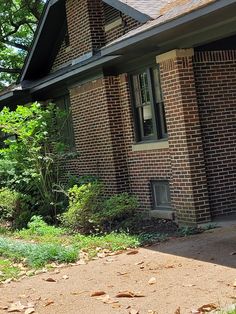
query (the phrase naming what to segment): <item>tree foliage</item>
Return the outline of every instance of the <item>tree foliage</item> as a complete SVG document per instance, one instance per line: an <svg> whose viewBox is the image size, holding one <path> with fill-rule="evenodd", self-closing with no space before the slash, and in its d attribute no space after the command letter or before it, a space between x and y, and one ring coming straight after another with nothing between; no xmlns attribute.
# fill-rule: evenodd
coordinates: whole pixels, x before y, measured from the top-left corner
<svg viewBox="0 0 236 314"><path fill-rule="evenodd" d="M58 208L62 205L59 200L60 196L54 189L60 182L60 163L71 154L65 144L59 140L63 139L62 130L59 126L62 126L66 118L66 113L58 109L53 105L49 105L45 108L37 103L27 106L18 106L15 112L6 107L0 112L0 129L9 136L5 141L5 147L0 150L0 187L6 187L29 196L32 200L32 206L35 210L40 209L41 214L56 217Z"/></svg>
<svg viewBox="0 0 236 314"><path fill-rule="evenodd" d="M0 88L15 82L21 71L25 57L29 49L33 36L35 30L40 17L45 0L0 0Z"/></svg>

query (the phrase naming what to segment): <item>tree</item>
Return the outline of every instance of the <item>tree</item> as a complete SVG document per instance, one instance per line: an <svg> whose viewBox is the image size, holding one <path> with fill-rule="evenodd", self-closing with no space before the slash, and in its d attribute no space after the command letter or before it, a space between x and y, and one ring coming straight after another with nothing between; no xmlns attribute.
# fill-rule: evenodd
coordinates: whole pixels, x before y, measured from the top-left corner
<svg viewBox="0 0 236 314"><path fill-rule="evenodd" d="M15 82L21 71L25 57L29 49L33 36L35 30L41 14L43 6L46 0L0 0L0 88L1 88Z"/></svg>

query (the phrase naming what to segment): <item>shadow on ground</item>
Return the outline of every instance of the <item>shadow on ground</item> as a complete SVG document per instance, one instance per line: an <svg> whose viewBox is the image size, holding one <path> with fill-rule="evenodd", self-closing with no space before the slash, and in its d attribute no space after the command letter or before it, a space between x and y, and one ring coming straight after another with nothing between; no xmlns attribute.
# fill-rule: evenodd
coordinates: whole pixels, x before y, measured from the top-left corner
<svg viewBox="0 0 236 314"><path fill-rule="evenodd" d="M233 268L236 268L236 221L235 225L227 227L221 227L207 231L201 234L179 239L174 239L168 242L168 245L165 243L155 246L150 247L151 250L158 252L187 258L206 262L220 265Z"/></svg>

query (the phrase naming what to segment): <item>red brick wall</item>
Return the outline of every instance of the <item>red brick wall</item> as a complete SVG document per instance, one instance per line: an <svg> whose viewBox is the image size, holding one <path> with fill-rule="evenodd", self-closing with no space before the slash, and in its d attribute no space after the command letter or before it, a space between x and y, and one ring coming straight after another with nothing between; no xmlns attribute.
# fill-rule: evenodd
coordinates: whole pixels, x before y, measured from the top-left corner
<svg viewBox="0 0 236 314"><path fill-rule="evenodd" d="M105 31L105 26L103 8L101 0L66 0L66 9L69 39L70 46L66 48L64 41L63 42L53 64L52 71L57 69L65 64L69 61L77 58L89 52L96 51L106 44L118 38L133 29L141 25L141 24L132 18L123 14L122 15L123 24L116 27L106 32Z"/></svg>
<svg viewBox="0 0 236 314"><path fill-rule="evenodd" d="M127 172L126 159L123 152L122 147L124 147L121 126L120 106L118 80L116 77L107 77L90 82L74 88L71 91L71 104L75 137L76 148L80 155L77 160L67 164L66 169L77 175L95 175L101 178L104 182L106 186L106 192L110 194L128 190L127 179Z"/></svg>
<svg viewBox="0 0 236 314"><path fill-rule="evenodd" d="M195 52L194 68L195 72L196 86L203 140L209 194L211 209L213 216L234 211L236 211L236 51L213 51L209 52Z"/></svg>
<svg viewBox="0 0 236 314"><path fill-rule="evenodd" d="M160 62L160 70L162 82L162 88L165 106L169 141L169 148L171 159L171 168L172 204L176 211L179 221L189 223L201 222L210 220L208 197L207 183L205 171L205 166L202 142L200 120L199 118L192 59L192 56L179 57Z"/></svg>
<svg viewBox="0 0 236 314"><path fill-rule="evenodd" d="M68 28L70 44L72 52L72 56L74 59L94 50L101 48L105 42L104 29L103 8L101 0L66 0L66 8Z"/></svg>
<svg viewBox="0 0 236 314"><path fill-rule="evenodd" d="M121 16L123 24L122 22L122 24L111 29L105 32L106 44L112 41L117 39L133 29L134 29L141 25L141 23L126 15L122 14Z"/></svg>
<svg viewBox="0 0 236 314"><path fill-rule="evenodd" d="M65 42L66 41L63 41L60 48L58 53L55 59L52 67L52 71L55 71L68 62L72 60L71 53L71 49L70 47L66 47Z"/></svg>
<svg viewBox="0 0 236 314"><path fill-rule="evenodd" d="M132 151L132 146L135 142L134 138L132 106L130 96L130 92L127 75L120 75L120 89L121 111L123 131L124 141L125 145L124 147L127 160L129 180L130 184L130 191L138 197L141 209L150 209L152 206L150 180L155 179L170 179L171 175L170 158L168 149L163 149L143 151Z"/></svg>

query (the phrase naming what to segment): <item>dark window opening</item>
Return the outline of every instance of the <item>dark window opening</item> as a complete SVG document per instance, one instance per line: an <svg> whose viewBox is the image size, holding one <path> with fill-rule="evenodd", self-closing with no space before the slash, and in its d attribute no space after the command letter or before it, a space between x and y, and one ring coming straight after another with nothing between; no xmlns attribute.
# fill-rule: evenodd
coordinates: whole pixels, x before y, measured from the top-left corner
<svg viewBox="0 0 236 314"><path fill-rule="evenodd" d="M135 122L136 130L136 139L138 142L142 141L155 140L167 138L167 129L165 116L165 112L160 79L159 70L156 66L155 68L149 68L145 70L139 72L131 76L131 80L133 96Z"/></svg>
<svg viewBox="0 0 236 314"><path fill-rule="evenodd" d="M63 143L67 146L69 150L74 150L75 148L74 130L73 127L72 115L70 103L70 99L68 95L65 95L54 100L54 102L57 106L64 114L63 121L62 125L59 125L62 138L61 139Z"/></svg>
<svg viewBox="0 0 236 314"><path fill-rule="evenodd" d="M171 210L171 200L169 182L166 180L153 180L155 181L151 181L152 194L153 200L153 209L156 210Z"/></svg>

